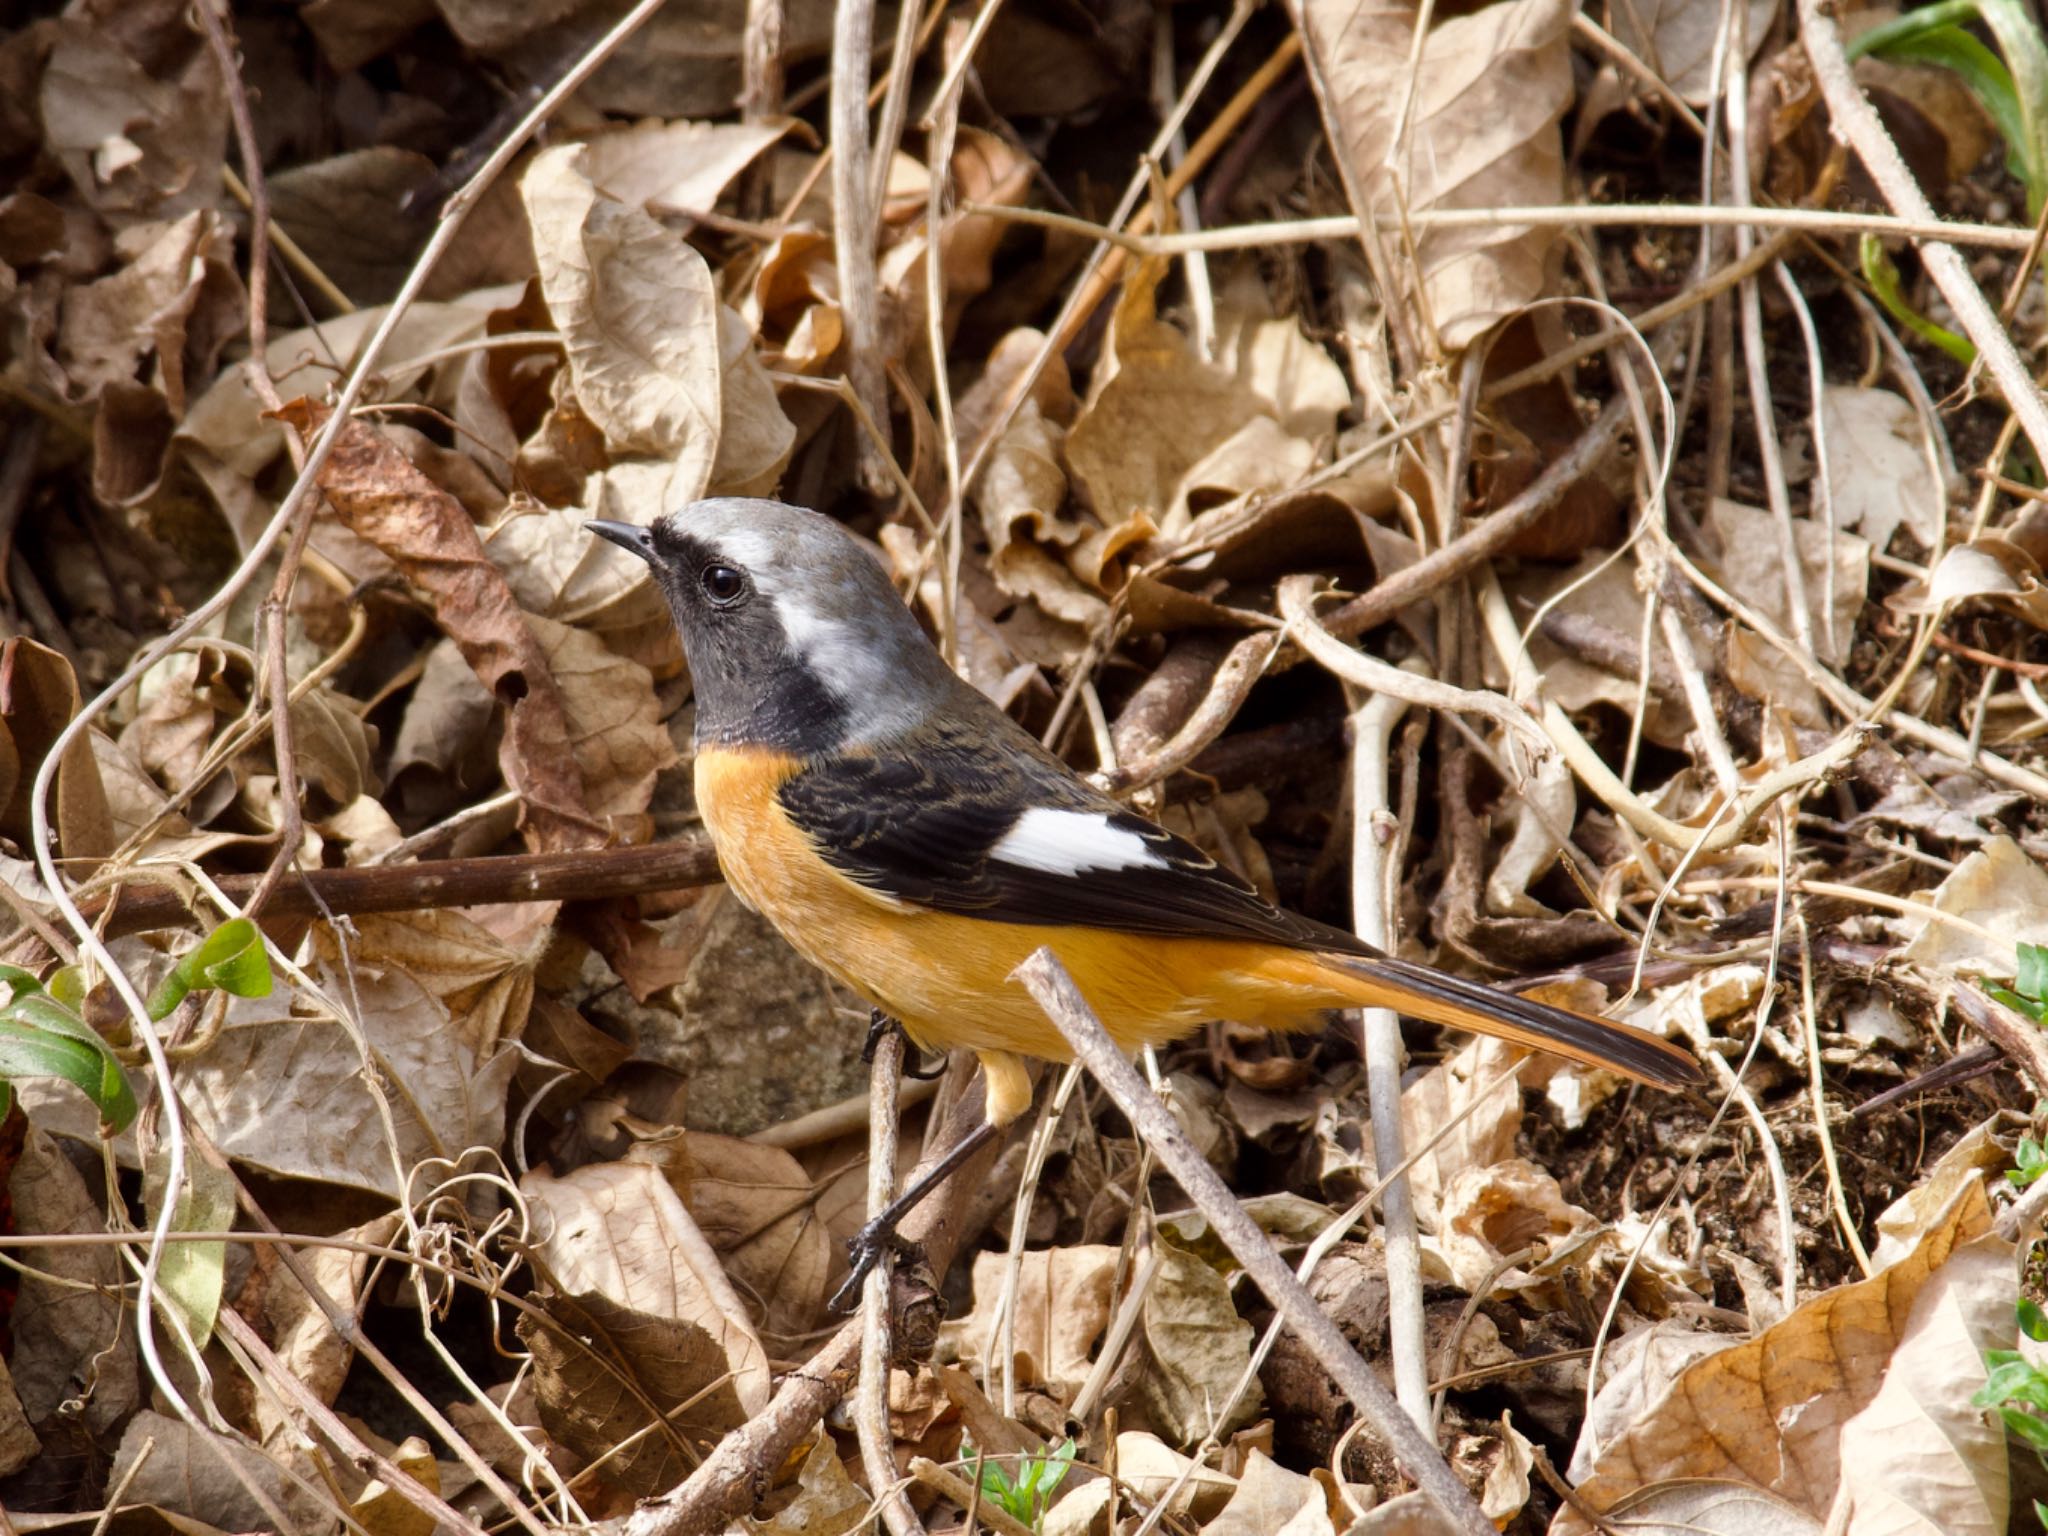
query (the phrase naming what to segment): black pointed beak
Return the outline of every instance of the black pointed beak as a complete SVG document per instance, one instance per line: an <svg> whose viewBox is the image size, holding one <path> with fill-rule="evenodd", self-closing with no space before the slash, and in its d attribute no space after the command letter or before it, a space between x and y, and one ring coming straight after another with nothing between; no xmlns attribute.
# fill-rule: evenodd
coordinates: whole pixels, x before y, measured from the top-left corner
<svg viewBox="0 0 2048 1536"><path fill-rule="evenodd" d="M652 563L657 557L651 531L646 527L624 522L601 520L587 520L585 526L588 531Z"/></svg>

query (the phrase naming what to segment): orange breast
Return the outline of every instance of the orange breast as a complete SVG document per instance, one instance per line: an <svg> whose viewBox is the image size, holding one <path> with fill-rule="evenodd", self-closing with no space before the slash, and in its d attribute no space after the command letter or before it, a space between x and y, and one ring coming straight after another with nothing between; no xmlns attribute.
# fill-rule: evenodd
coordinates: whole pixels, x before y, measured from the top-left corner
<svg viewBox="0 0 2048 1536"><path fill-rule="evenodd" d="M899 1020L918 1043L935 1049L958 1047L1062 1060L1070 1055L1061 1037L1010 973L1039 946L1051 945L1115 1038L1126 1048L1177 1038L1208 1019L1229 1018L1281 1027L1351 1001L1346 981L1306 954L1257 943L1140 937L1080 927L1007 923L916 908L856 884L827 865L781 808L775 791L802 766L784 754L713 748L699 752L695 770L698 803L733 890L777 927L797 950L864 999Z"/></svg>

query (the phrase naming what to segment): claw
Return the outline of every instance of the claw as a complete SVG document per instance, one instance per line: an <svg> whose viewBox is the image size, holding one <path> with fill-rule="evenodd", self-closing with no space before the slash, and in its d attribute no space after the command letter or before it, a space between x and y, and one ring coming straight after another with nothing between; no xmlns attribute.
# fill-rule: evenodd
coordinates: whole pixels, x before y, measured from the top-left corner
<svg viewBox="0 0 2048 1536"><path fill-rule="evenodd" d="M878 1218L869 1222L846 1243L851 1272L827 1303L829 1310L838 1313L849 1313L857 1308L864 1280L890 1253L905 1258L921 1254L921 1246L904 1238L896 1231L893 1223Z"/></svg>

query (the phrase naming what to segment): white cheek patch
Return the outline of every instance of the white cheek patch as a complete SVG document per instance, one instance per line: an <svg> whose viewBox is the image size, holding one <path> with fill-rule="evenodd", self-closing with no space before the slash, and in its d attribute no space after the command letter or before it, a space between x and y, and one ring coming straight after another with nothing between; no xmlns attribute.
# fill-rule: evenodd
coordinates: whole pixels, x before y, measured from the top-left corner
<svg viewBox="0 0 2048 1536"><path fill-rule="evenodd" d="M1063 876L1078 875L1087 871L1168 867L1168 861L1137 832L1109 825L1107 814L1037 807L1026 811L991 850L991 857L1005 863Z"/></svg>

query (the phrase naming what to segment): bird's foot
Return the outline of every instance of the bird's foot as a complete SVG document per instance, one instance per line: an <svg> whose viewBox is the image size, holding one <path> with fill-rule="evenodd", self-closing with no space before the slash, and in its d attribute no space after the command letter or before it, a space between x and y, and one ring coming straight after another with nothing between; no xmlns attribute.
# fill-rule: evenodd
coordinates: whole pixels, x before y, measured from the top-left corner
<svg viewBox="0 0 2048 1536"><path fill-rule="evenodd" d="M827 1308L836 1313L849 1313L857 1308L864 1280L889 1254L905 1259L922 1258L922 1245L903 1237L897 1230L893 1219L878 1216L864 1225L846 1244L851 1272L829 1300Z"/></svg>
<svg viewBox="0 0 2048 1536"><path fill-rule="evenodd" d="M904 1039L906 1048L903 1076L920 1081L929 1081L943 1074L946 1068L946 1061L943 1055L929 1068L922 1066L922 1050L903 1029L901 1023L878 1008L872 1008L869 1028L861 1054L862 1063L872 1064L881 1041L893 1031Z"/></svg>

